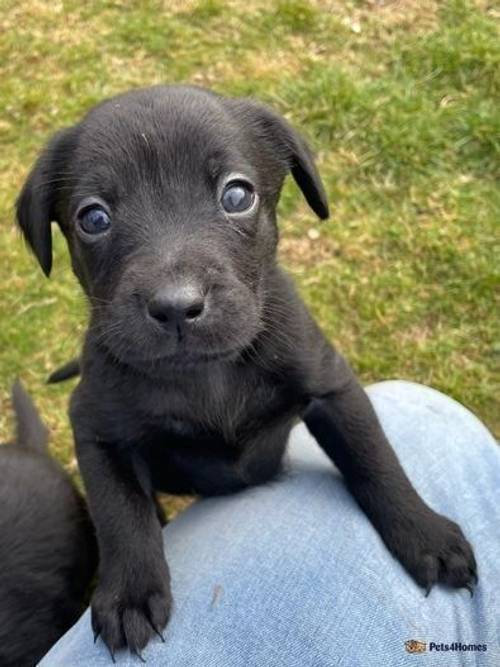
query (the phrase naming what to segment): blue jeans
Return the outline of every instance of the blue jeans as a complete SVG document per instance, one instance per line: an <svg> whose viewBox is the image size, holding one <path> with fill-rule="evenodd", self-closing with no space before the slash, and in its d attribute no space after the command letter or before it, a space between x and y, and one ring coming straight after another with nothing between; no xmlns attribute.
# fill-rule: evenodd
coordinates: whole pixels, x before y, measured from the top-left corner
<svg viewBox="0 0 500 667"><path fill-rule="evenodd" d="M479 583L472 600L467 590L452 590L436 585L428 598L386 549L380 538L347 491L340 476L301 423L294 430L290 439L288 472L281 480L225 498L200 500L165 528L165 549L171 571L174 601L173 615L165 633L165 644L155 638L143 652L149 667L374 667L424 664L431 665L500 665L500 448L482 424L464 407L435 390L408 382L392 381L376 384L367 389L384 428L412 482L428 504L458 522L473 545L478 563ZM40 663L44 667L110 666L110 656L100 639L94 646L88 611ZM407 653L405 640L425 641L427 657ZM118 665L139 665L139 659L124 652L117 656ZM481 645L483 650L445 650L455 643Z"/></svg>

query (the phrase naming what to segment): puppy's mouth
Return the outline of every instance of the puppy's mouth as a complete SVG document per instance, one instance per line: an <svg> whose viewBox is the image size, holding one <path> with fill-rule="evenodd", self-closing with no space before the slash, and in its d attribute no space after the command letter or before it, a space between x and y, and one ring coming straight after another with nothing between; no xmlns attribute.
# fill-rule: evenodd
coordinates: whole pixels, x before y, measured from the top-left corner
<svg viewBox="0 0 500 667"><path fill-rule="evenodd" d="M190 365L210 363L226 360L231 360L237 358L242 352L242 348L232 348L232 349L210 352L181 350L173 354L162 355L162 354L155 355L145 358L136 360L145 363L159 363L163 365L181 366Z"/></svg>
<svg viewBox="0 0 500 667"><path fill-rule="evenodd" d="M181 326L171 326L176 322L166 323L170 326L160 326L149 317L144 317L143 309L137 310L135 300L131 300L134 307L130 307L131 298L117 300L113 308L94 309L92 327L96 342L118 361L149 373L155 372L155 366L166 372L172 368L182 368L234 361L249 347L263 326L256 301L246 298L245 308L230 294L230 298L219 307L220 313L214 306L207 317L187 321Z"/></svg>
<svg viewBox="0 0 500 667"><path fill-rule="evenodd" d="M235 335L231 340L219 341L219 345L214 341L197 340L192 338L181 340L168 338L163 345L158 339L144 340L142 345L129 337L123 338L110 335L102 335L97 337L99 346L107 350L117 361L149 372L156 370L167 371L171 369L200 366L223 362L235 361L251 343L251 339L248 335L239 337Z"/></svg>

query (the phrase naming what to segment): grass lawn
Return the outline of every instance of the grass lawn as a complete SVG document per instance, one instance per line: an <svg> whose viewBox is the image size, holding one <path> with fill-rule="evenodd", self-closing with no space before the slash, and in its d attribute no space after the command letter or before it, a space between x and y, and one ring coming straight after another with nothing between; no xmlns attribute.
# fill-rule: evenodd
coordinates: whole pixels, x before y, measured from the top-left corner
<svg viewBox="0 0 500 667"><path fill-rule="evenodd" d="M364 383L398 377L430 384L466 404L500 436L499 384L500 168L500 9L491 1L435 0L309 0L95 1L2 0L0 23L0 284L0 437L5 440L11 431L9 388L18 375L34 395L51 430L53 450L70 471L76 469L66 410L71 383L48 388L43 385L48 372L77 354L85 327L86 306L71 272L61 235L57 233L53 279L46 280L13 227L13 201L39 149L54 131L77 120L96 101L128 88L163 82L193 82L233 95L252 95L274 106L307 135L316 151L331 203L332 218L323 224L315 220L292 183L287 183L281 204L282 258L324 329L351 361Z"/></svg>

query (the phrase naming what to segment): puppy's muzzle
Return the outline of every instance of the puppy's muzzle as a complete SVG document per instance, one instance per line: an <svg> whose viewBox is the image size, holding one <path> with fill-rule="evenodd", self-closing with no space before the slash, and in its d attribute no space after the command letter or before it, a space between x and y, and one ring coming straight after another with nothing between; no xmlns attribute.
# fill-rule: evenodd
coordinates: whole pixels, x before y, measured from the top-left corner
<svg viewBox="0 0 500 667"><path fill-rule="evenodd" d="M200 287L193 283L185 283L185 284L163 287L156 292L147 304L147 310L149 317L166 330L176 331L180 337L193 325L199 322L206 313L207 307L205 295Z"/></svg>

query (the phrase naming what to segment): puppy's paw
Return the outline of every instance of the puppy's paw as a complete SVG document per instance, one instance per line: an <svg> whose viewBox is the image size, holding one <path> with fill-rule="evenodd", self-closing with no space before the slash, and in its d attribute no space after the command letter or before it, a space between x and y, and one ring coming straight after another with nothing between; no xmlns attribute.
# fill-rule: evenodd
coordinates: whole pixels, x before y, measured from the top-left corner
<svg viewBox="0 0 500 667"><path fill-rule="evenodd" d="M100 636L109 649L113 662L116 650L128 647L131 652L141 657L141 652L153 635L158 635L163 639L161 632L168 622L172 604L167 564L164 568L147 569L127 575L123 572L106 573L101 577L92 599L91 608L91 621L95 639Z"/></svg>
<svg viewBox="0 0 500 667"><path fill-rule="evenodd" d="M472 596L474 586L478 580L476 563L471 545L467 541L458 525L445 517L430 511L410 522L412 526L399 531L391 549L420 586L426 589L426 597L434 585L439 582L455 588L466 588Z"/></svg>

